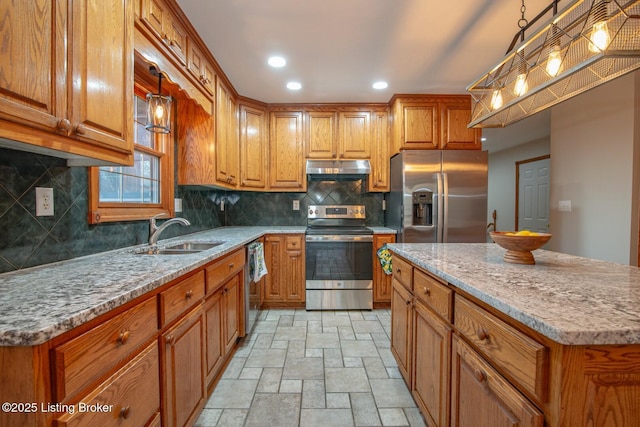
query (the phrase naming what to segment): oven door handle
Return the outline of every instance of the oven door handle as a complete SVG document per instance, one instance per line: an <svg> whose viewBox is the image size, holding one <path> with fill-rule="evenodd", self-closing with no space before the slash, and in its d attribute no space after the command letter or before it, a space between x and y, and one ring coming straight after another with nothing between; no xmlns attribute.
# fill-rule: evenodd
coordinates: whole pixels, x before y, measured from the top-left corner
<svg viewBox="0 0 640 427"><path fill-rule="evenodd" d="M326 243L335 242L373 242L373 235L306 235L306 242L312 242L317 243L328 242Z"/></svg>

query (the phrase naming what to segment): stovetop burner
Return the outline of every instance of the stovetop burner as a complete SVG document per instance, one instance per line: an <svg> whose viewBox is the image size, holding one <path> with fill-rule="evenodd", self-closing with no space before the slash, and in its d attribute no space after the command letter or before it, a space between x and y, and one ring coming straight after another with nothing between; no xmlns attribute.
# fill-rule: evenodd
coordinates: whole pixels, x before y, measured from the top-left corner
<svg viewBox="0 0 640 427"><path fill-rule="evenodd" d="M330 234L345 235L362 235L373 234L372 230L365 226L366 219L365 210L365 206L361 205L312 205L308 207L307 216L307 228L306 233L310 235Z"/></svg>

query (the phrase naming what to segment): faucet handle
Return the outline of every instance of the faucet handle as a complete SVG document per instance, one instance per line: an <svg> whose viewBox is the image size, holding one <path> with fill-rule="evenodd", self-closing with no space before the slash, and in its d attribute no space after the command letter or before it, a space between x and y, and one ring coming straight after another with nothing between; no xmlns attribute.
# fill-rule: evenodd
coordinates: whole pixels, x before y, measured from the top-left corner
<svg viewBox="0 0 640 427"><path fill-rule="evenodd" d="M149 219L151 232L152 232L157 228L156 223L156 219L162 217L166 216L166 213L160 213L153 216Z"/></svg>

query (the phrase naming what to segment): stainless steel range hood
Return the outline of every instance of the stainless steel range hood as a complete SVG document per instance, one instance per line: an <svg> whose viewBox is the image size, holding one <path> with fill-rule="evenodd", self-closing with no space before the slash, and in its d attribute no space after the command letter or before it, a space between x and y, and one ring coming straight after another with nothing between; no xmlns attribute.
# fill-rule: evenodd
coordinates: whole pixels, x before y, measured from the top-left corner
<svg viewBox="0 0 640 427"><path fill-rule="evenodd" d="M370 160L307 160L306 165L306 171L307 175L315 176L316 175L368 175L371 171Z"/></svg>

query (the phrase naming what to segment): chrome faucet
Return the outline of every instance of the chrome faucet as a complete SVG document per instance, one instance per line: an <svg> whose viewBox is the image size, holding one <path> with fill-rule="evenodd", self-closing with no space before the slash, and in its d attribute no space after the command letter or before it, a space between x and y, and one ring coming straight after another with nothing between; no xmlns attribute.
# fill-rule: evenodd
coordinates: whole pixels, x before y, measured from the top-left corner
<svg viewBox="0 0 640 427"><path fill-rule="evenodd" d="M157 218L166 214L159 214L150 218L150 228L148 245L156 245L160 234L169 226L173 224L178 223L184 226L188 226L191 225L187 219L178 217L173 218L169 219L163 223L159 226L156 225L156 218Z"/></svg>

